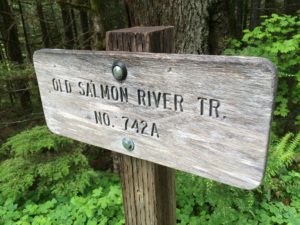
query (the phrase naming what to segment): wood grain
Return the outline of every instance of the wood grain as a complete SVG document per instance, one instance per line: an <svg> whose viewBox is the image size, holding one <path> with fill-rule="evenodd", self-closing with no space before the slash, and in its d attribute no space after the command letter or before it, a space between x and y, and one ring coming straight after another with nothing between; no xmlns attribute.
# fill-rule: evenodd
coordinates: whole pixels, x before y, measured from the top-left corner
<svg viewBox="0 0 300 225"><path fill-rule="evenodd" d="M175 170L158 164L115 152L114 157L119 159L120 178L122 186L123 206L124 206L126 225L176 225L176 197ZM106 33L106 44L107 50L122 50L138 52L157 52L172 53L174 50L174 27L158 26L160 27L135 27L110 31Z"/></svg>
<svg viewBox="0 0 300 225"><path fill-rule="evenodd" d="M72 50L41 50L34 53L34 65L36 70L44 111L49 128L54 132L74 139L163 165L192 173L238 187L249 189L257 187L262 180L265 168L272 111L276 86L276 72L273 64L262 58L189 55L145 53L76 51ZM127 88L128 92L128 102L115 101L87 96L79 94L78 83L82 81L85 85L91 81L97 85L104 85ZM151 106L138 105L137 94L139 89L152 92L170 93L166 108L161 101L157 109L152 101ZM129 117L132 125L134 120L143 121L157 125L159 137L143 134L133 129L124 130L124 121L121 116ZM126 64L128 72L127 79L121 84L112 77L111 66L115 60L120 60ZM72 94L53 90L52 79L68 80L72 85ZM101 126L95 123L94 111L107 112L114 127ZM135 142L135 149L131 152L125 151L122 145L122 137L130 137ZM174 101L175 94L183 96L183 112L175 110ZM219 101L218 118L213 107L210 114L209 106L210 99L217 100L211 102L214 107ZM205 98L203 115L201 115L199 98Z"/></svg>

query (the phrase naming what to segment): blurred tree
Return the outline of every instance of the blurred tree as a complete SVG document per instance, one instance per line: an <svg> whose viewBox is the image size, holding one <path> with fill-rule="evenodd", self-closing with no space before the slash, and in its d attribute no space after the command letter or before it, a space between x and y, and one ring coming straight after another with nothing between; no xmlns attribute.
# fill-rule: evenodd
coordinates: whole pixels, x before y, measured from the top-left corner
<svg viewBox="0 0 300 225"><path fill-rule="evenodd" d="M272 14L272 12L273 14L276 8L276 0L265 0L265 15L269 15L268 16Z"/></svg>
<svg viewBox="0 0 300 225"><path fill-rule="evenodd" d="M246 2L248 1L241 0L237 0L236 3L237 18L236 29L236 36L239 40L242 36L243 34L242 30L243 32L243 22L245 10L244 4L248 3Z"/></svg>
<svg viewBox="0 0 300 225"><path fill-rule="evenodd" d="M50 46L50 40L49 35L45 18L43 10L42 1L40 0L36 0L36 9L40 24L42 34L42 38L44 47L49 48Z"/></svg>
<svg viewBox="0 0 300 225"><path fill-rule="evenodd" d="M260 14L261 0L252 0L251 3L251 16L249 28L252 30L253 29L257 26L259 25L260 21Z"/></svg>
<svg viewBox="0 0 300 225"><path fill-rule="evenodd" d="M25 44L27 52L27 55L30 62L32 62L32 56L31 49L28 36L27 28L26 23L24 17L23 9L22 4L20 0L18 0L18 4L21 18L22 25L24 34Z"/></svg>
<svg viewBox="0 0 300 225"><path fill-rule="evenodd" d="M80 18L80 23L82 35L82 48L87 50L90 49L91 49L91 42L90 38L91 38L89 22L88 22L89 20L87 11L81 8L79 12ZM84 4L84 2L85 1L81 0L81 3Z"/></svg>
<svg viewBox="0 0 300 225"><path fill-rule="evenodd" d="M0 14L2 18L1 30L4 41L5 46L8 59L19 64L23 64L24 62L22 54L21 45L19 40L18 33L17 23L15 19L14 15L7 0L0 0ZM15 79L15 86L19 91L20 102L23 110L27 112L32 112L32 107L30 93L27 89L27 84L24 80L20 79Z"/></svg>
<svg viewBox="0 0 300 225"><path fill-rule="evenodd" d="M93 49L105 49L105 35L106 31L120 28L124 28L128 26L128 19L125 7L123 0L105 0L101 1L95 0L90 0L91 9L92 15L93 32L94 36ZM143 15L146 16L148 15Z"/></svg>
<svg viewBox="0 0 300 225"><path fill-rule="evenodd" d="M284 0L284 5L285 13L289 15L295 15L298 10L300 10L300 1L298 0Z"/></svg>
<svg viewBox="0 0 300 225"><path fill-rule="evenodd" d="M17 63L21 64L23 63L23 59L20 42L18 36L18 30L14 15L7 0L0 0L0 14L2 19L1 22L1 30L4 43L8 59Z"/></svg>
<svg viewBox="0 0 300 225"><path fill-rule="evenodd" d="M73 49L75 45L75 40L73 32L73 28L71 12L70 5L69 7L68 1L60 1L59 3L61 10L61 12L63 23L64 28L65 44L64 44L67 49Z"/></svg>
<svg viewBox="0 0 300 225"><path fill-rule="evenodd" d="M73 30L74 46L73 48L78 48L79 45L78 40L79 42L78 37L78 33L77 28L76 17L74 8L70 8L70 12L72 25Z"/></svg>

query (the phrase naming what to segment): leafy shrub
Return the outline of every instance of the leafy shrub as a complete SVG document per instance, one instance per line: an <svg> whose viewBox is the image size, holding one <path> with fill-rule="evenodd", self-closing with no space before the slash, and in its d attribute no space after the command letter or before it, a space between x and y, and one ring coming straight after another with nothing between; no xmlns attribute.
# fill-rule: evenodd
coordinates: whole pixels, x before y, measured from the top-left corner
<svg viewBox="0 0 300 225"><path fill-rule="evenodd" d="M300 124L300 37L300 12L295 16L283 15L281 16L274 14L269 18L265 17L265 19L260 26L256 27L253 31L245 30L244 35L241 41L235 40L230 40L230 48L225 51L225 54L235 55L261 56L269 59L275 63L278 69L278 90L276 100L275 119L273 124L274 131L277 135L281 135L285 134L281 139L273 135L270 149L267 169L264 184L255 191L247 192L222 186L217 191L215 185L213 189L214 194L209 196L228 195L228 199L221 204L214 205L210 202L206 200L212 212L209 222L213 221L219 224L296 224L300 224L300 170L299 159L300 151L299 147L300 139L300 133L295 136L287 131L299 132ZM213 216L219 214L223 211L223 217Z"/></svg>
<svg viewBox="0 0 300 225"><path fill-rule="evenodd" d="M95 177L95 172L89 168L87 159L81 152L79 145L72 140L55 135L49 132L45 126L39 126L30 130L21 132L21 133L10 138L0 149L0 153L2 160L0 163L0 202L4 202L8 197L20 203L26 199L30 199L34 201L38 201L50 199L54 197L70 197L75 195L84 193L92 184Z"/></svg>
<svg viewBox="0 0 300 225"><path fill-rule="evenodd" d="M177 214L178 224L183 225L209 224L213 225L218 224L261 224L265 225L272 224L290 224L295 225L300 224L300 169L299 161L296 160L300 153L300 133L296 136L289 134L280 139L274 136L271 144L267 170L263 185L259 188L253 191L248 191L242 190L184 173L178 173L177 180Z"/></svg>
<svg viewBox="0 0 300 225"><path fill-rule="evenodd" d="M2 79L17 78L21 78L30 77L34 76L34 69L32 64L29 64L19 65L12 62L10 62L6 60L3 61L5 62L0 62L0 80Z"/></svg>
<svg viewBox="0 0 300 225"><path fill-rule="evenodd" d="M238 55L259 56L267 58L277 65L279 78L278 85L278 91L276 101L276 108L274 114L276 116L274 125L276 126L276 133L281 135L286 133L289 131L299 131L300 119L300 47L300 10L296 16L282 15L272 14L271 18L265 17L264 21L252 31L244 30L244 35L241 41L237 40L231 40L228 48L224 53L228 55Z"/></svg>
<svg viewBox="0 0 300 225"><path fill-rule="evenodd" d="M0 208L0 224L11 225L25 225L29 224L42 225L55 225L59 224L66 225L80 225L84 224L91 225L120 225L124 224L124 215L122 205L122 200L121 191L118 178L116 176L109 173L99 173L99 187L95 189L89 194L83 197L75 196L70 199L66 199L58 200L54 198L43 203L37 204L28 201L23 207L19 208L17 204L12 199L8 199Z"/></svg>
<svg viewBox="0 0 300 225"><path fill-rule="evenodd" d="M177 172L177 222L181 225L191 225L206 224L210 225L223 224L262 224L266 225L281 224L288 224L295 225L300 224L300 167L299 163L300 149L300 132L298 135L288 134L281 138L273 137L270 146L270 151L267 170L264 183L261 187L253 191L245 191L195 176L181 172ZM97 178L92 190L85 195L79 196L74 196L70 199L66 198L53 198L43 202L34 203L31 199L27 200L25 204L19 204L13 199L9 198L0 204L0 224L93 224L124 224L124 215L122 207L122 202L120 186L118 178L114 175L106 172L98 172Z"/></svg>
<svg viewBox="0 0 300 225"><path fill-rule="evenodd" d="M30 130L26 130L19 134L14 136L6 141L6 143L2 145L0 151L2 155L6 155L9 157L24 157L24 158L32 156L33 154L50 152L55 153L62 151L73 151L72 146L74 142L73 140L62 137L49 132L45 126L38 126Z"/></svg>

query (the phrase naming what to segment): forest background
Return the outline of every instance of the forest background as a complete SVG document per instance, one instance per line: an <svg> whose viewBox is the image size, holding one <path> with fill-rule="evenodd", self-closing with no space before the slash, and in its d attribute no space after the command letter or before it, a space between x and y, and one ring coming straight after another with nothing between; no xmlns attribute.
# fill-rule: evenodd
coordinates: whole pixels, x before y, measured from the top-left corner
<svg viewBox="0 0 300 225"><path fill-rule="evenodd" d="M32 63L32 56L35 50L43 48L56 48L98 50L105 50L105 32L114 29L136 26L174 25L175 29L175 48L177 53L243 55L266 57L277 65L279 80L266 175L262 186L252 191L242 190L181 172L177 172L176 179L177 224L214 224L300 224L300 11L300 2L296 0L168 0L101 0L0 0L0 224L125 224L121 190L117 172L117 164L113 163L111 152L51 134L46 127L39 95L36 78Z"/></svg>

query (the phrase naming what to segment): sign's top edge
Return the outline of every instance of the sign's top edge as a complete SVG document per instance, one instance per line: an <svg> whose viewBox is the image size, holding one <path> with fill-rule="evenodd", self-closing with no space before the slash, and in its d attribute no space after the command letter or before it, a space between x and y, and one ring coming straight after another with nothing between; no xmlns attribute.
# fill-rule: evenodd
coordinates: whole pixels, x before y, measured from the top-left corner
<svg viewBox="0 0 300 225"><path fill-rule="evenodd" d="M250 64L253 66L262 68L263 69L271 74L275 77L277 72L275 65L271 61L267 59L262 57L244 56L235 56L213 55L207 55L187 54L165 53L158 53L138 52L116 51L104 51L82 50L58 49L42 49L35 51L33 56L34 60L39 58L39 55L48 54L63 54L70 55L68 54L84 55L86 54L91 55L95 55L101 56L103 55L116 56L116 55L121 57L130 55L130 56L134 57L138 55L139 58L150 58L148 57L154 58L156 57L162 60L166 59L167 60L194 60L200 62L209 62L214 63L212 62L227 63L229 64L234 63L239 64L243 63Z"/></svg>

